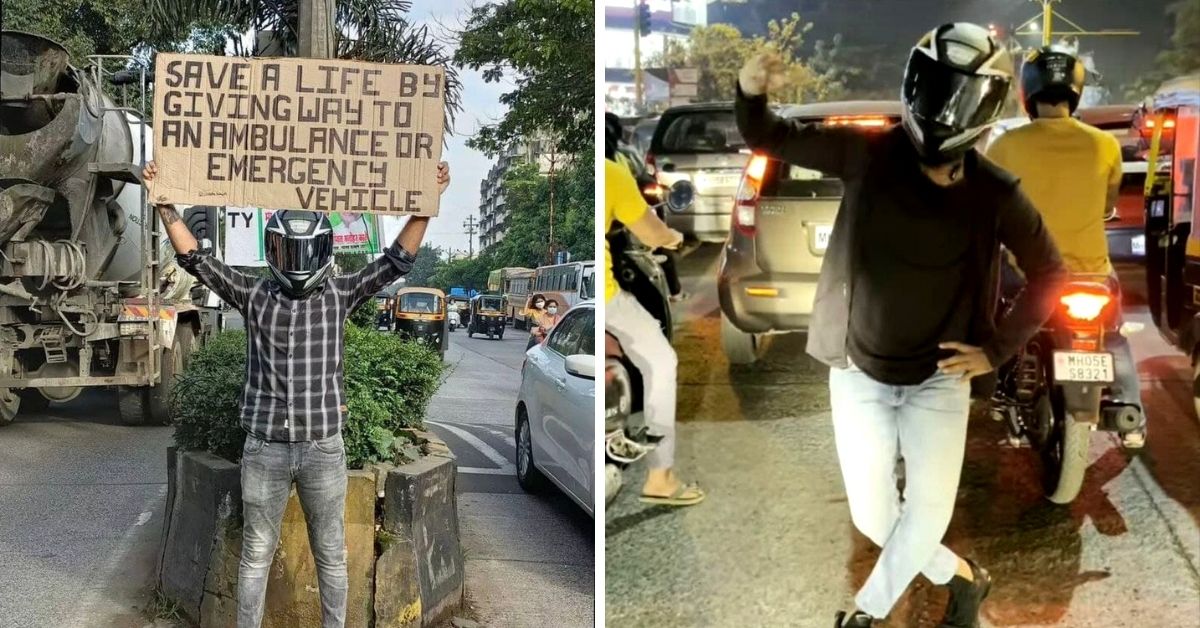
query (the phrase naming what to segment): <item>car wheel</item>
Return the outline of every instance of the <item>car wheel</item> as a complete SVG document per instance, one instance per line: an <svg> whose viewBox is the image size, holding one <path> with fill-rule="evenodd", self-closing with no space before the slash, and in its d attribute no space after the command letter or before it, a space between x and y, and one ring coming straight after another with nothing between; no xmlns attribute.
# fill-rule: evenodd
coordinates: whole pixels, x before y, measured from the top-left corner
<svg viewBox="0 0 1200 628"><path fill-rule="evenodd" d="M536 493L545 489L548 482L546 478L535 466L533 457L531 429L526 411L523 406L519 411L517 430L516 465L518 484L527 492Z"/></svg>
<svg viewBox="0 0 1200 628"><path fill-rule="evenodd" d="M737 365L749 365L758 361L765 352L765 336L761 334L755 334L744 332L734 325L722 311L720 332L722 349L730 364Z"/></svg>

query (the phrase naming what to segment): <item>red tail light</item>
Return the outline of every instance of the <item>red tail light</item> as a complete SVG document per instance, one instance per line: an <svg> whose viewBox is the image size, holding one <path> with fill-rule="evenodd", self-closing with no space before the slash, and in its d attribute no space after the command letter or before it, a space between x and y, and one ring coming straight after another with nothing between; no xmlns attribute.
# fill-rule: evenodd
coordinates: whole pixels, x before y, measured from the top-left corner
<svg viewBox="0 0 1200 628"><path fill-rule="evenodd" d="M655 170L656 162L656 158L653 153L647 152L644 159L646 165L649 171L653 174Z"/></svg>
<svg viewBox="0 0 1200 628"><path fill-rule="evenodd" d="M827 126L858 126L879 129L883 129L889 126L891 122L887 117L881 116L861 116L847 115L845 116L831 116L824 119L823 124Z"/></svg>
<svg viewBox="0 0 1200 628"><path fill-rule="evenodd" d="M1097 319L1111 300L1110 295L1091 292L1072 292L1061 296L1060 301L1066 308L1067 315L1074 320L1083 321L1092 321Z"/></svg>
<svg viewBox="0 0 1200 628"><path fill-rule="evenodd" d="M752 238L756 232L756 218L761 188L770 160L765 156L757 154L752 156L743 173L735 199L733 215L733 224L740 232Z"/></svg>

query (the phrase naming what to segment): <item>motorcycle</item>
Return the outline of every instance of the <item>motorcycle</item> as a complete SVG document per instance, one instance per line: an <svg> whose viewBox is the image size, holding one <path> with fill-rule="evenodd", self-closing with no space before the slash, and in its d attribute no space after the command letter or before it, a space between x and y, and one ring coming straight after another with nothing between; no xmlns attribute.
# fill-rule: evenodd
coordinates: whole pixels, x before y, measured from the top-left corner
<svg viewBox="0 0 1200 628"><path fill-rule="evenodd" d="M1115 380L1114 355L1106 350L1105 337L1121 333L1118 315L1120 292L1107 275L1074 275L1063 288L1051 317L1037 334L1007 363L998 370L998 385L993 399L992 419L1006 423L1010 446L1021 446L1027 441L1040 457L1044 493L1051 502L1062 505L1072 502L1080 491L1087 466L1090 435L1093 430L1125 432L1135 429L1142 423L1141 410L1136 406L1114 400L1111 390ZM1005 296L1000 303L1003 309L1011 306L1012 299Z"/></svg>
<svg viewBox="0 0 1200 628"><path fill-rule="evenodd" d="M643 413L643 386L640 373L626 355L617 338L606 331L605 338L605 507L614 501L622 486L624 470L653 450L657 439L648 432ZM673 333L670 305L670 291L662 266L662 258L643 245L627 229L620 227L606 235L613 258L613 273L621 290L631 294L661 325L665 336L670 339ZM695 192L688 181L680 181L673 186L666 202L681 212L691 204Z"/></svg>

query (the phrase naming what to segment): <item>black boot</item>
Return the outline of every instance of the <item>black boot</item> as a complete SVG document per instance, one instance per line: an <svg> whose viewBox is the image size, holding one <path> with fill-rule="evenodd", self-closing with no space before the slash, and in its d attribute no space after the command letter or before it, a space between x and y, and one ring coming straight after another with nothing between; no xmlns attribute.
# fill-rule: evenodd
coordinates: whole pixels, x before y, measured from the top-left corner
<svg viewBox="0 0 1200 628"><path fill-rule="evenodd" d="M982 602L987 597L992 583L990 576L986 570L969 559L965 559L972 571L974 581L969 581L956 574L947 585L950 590L950 598L946 613L939 628L979 628L979 613Z"/></svg>
<svg viewBox="0 0 1200 628"><path fill-rule="evenodd" d="M839 611L835 619L835 628L871 628L873 621L872 617L860 611L855 611L847 618L845 611Z"/></svg>

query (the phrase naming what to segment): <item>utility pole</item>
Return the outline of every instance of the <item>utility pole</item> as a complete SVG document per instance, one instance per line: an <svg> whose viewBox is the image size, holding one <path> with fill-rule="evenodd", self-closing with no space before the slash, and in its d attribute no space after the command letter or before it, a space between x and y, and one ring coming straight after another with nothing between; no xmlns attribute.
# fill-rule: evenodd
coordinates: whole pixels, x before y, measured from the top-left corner
<svg viewBox="0 0 1200 628"><path fill-rule="evenodd" d="M649 8L645 0L633 0L635 12L634 25L634 69L635 91L635 105L638 113L642 113L644 106L644 79L641 58L640 41L644 34L649 34L650 18Z"/></svg>
<svg viewBox="0 0 1200 628"><path fill-rule="evenodd" d="M1040 36L1044 47L1052 44L1054 35L1089 36L1130 36L1139 35L1140 32L1127 29L1107 29L1099 31L1089 31L1065 17L1053 9L1053 4L1062 2L1064 0L1029 0L1042 6L1041 15L1033 17L1020 25L1014 30L1014 35L1029 36ZM1076 30L1053 33L1054 16ZM1041 24L1040 29L1038 25L1039 17Z"/></svg>
<svg viewBox="0 0 1200 628"><path fill-rule="evenodd" d="M465 232L468 236L469 248L469 258L474 258L473 249L473 245L474 237L477 231L477 225L474 216L470 215L463 223L463 225Z"/></svg>
<svg viewBox="0 0 1200 628"><path fill-rule="evenodd" d="M299 0L298 13L298 36L299 56L307 58L332 58L336 56L333 28L335 0Z"/></svg>
<svg viewBox="0 0 1200 628"><path fill-rule="evenodd" d="M555 187L554 183L556 154L556 142L551 141L551 153L550 166L548 174L549 194L549 227L548 264L554 264L554 224L555 220L554 193Z"/></svg>

